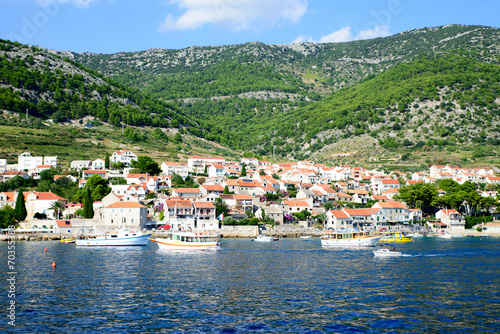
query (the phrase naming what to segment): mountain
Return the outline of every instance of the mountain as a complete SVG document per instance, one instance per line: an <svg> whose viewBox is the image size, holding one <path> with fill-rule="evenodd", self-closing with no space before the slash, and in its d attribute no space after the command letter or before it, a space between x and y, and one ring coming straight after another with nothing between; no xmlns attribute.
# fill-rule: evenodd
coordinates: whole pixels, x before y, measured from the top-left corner
<svg viewBox="0 0 500 334"><path fill-rule="evenodd" d="M118 83L104 76L98 72L85 67L67 58L63 58L54 52L34 46L30 46L4 40L0 40L0 108L14 112L23 113L28 109L31 115L42 118L51 118L58 122L73 119L77 119L83 116L96 116L100 120L120 126L121 122L132 125L149 125L157 127L169 127L173 121L190 124L183 114L167 103L153 99L137 90Z"/></svg>
<svg viewBox="0 0 500 334"><path fill-rule="evenodd" d="M22 112L28 103L37 115L61 120L91 115L103 122L119 125L180 128L182 132L250 154L300 159L311 158L321 161L331 160L332 153L355 152L354 159L367 162L381 155L388 159L413 160L423 163L441 157L464 163L473 159L498 155L499 94L500 30L494 27L449 25L440 27L418 29L383 38L345 43L270 45L255 42L238 45L187 48L182 50L152 49L139 52L104 54L51 51L1 40L0 108ZM53 105L47 112L46 104Z"/></svg>
<svg viewBox="0 0 500 334"><path fill-rule="evenodd" d="M496 144L498 94L496 76L500 59L500 30L494 27L450 25L440 27L417 29L388 37L344 43L301 43L289 45L267 45L256 42L239 45L204 47L191 47L181 50L152 49L141 52L109 54L74 53L66 54L75 60L154 97L170 102L199 121L200 129L191 128L194 134L242 149L252 149L261 156L275 154L294 158L317 157L327 158L330 152L350 150L361 151L363 145L347 144L358 136L361 141L384 149L443 146L484 143ZM231 130L231 136L221 136L210 129L215 125Z"/></svg>

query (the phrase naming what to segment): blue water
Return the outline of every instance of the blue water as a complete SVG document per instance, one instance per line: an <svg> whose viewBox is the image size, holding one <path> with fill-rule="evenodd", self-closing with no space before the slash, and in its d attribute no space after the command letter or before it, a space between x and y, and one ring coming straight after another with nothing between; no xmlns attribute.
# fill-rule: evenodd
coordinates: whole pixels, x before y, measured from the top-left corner
<svg viewBox="0 0 500 334"><path fill-rule="evenodd" d="M66 332L89 333L345 333L459 333L500 332L500 238L470 238L451 239L424 238L398 246L405 255L400 258L384 259L374 258L372 250L323 250L318 239L282 239L278 242L258 243L243 239L222 239L222 251L159 251L154 244L139 248L79 248L74 245L57 242L17 242L16 247L16 327L9 326L5 311L9 301L6 291L0 295L1 315L0 332L35 333L62 333ZM7 243L0 243L3 262L7 261ZM6 289L7 270L5 265L0 277ZM51 266L53 261L58 265L54 270Z"/></svg>

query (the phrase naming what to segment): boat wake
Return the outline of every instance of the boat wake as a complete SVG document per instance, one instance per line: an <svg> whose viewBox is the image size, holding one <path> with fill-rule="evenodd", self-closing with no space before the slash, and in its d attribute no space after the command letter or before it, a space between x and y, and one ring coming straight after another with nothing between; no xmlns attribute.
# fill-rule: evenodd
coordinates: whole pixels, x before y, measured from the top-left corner
<svg viewBox="0 0 500 334"><path fill-rule="evenodd" d="M403 257L444 257L449 255L443 254L402 254Z"/></svg>

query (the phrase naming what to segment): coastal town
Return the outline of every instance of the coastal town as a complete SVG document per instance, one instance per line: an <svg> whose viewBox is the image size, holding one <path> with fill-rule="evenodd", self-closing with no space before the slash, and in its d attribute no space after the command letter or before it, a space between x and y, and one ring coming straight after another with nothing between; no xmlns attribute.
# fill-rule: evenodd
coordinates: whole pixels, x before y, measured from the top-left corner
<svg viewBox="0 0 500 334"><path fill-rule="evenodd" d="M93 218L82 218L83 203L76 202L52 192L23 191L27 214L18 227L18 232L50 232L75 236L81 232L98 233L115 230L120 227L135 230L215 231L230 235L228 228L234 230L242 225L265 226L269 229L288 227L323 230L358 229L376 231L398 230L417 225L435 233L446 231L463 234L466 230L466 216L454 207L441 207L426 213L418 203L412 206L401 200L399 191L402 187L439 184L446 180L462 185L466 183L483 184L475 191L483 198L491 198L493 204L498 202L500 179L491 168L467 168L433 165L427 170L411 173L393 172L350 166L329 166L308 161L277 163L246 157L238 161L229 161L222 157L192 156L185 162L161 162L159 176L145 173L131 173L133 162L138 160L138 156L129 150L122 149L112 153L108 159L72 161L66 175L53 175L54 182L62 178L67 178L81 189L97 183L109 185L109 191L101 198L92 202ZM14 178L39 180L44 171L59 168L57 157L38 157L25 152L18 155L18 164L7 164L5 159L0 159L0 182L7 182ZM6 206L15 207L19 191L0 191L0 209ZM493 220L474 227L484 232L495 234L500 232L500 224ZM493 205L485 210L494 218L498 216L498 207ZM445 195L446 191L436 188L439 197ZM178 183L190 179L190 186Z"/></svg>

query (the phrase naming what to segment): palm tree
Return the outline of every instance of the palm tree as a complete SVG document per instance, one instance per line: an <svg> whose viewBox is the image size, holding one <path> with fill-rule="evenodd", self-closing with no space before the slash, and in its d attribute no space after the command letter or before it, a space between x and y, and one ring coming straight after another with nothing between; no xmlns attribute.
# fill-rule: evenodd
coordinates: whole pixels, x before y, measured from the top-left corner
<svg viewBox="0 0 500 334"><path fill-rule="evenodd" d="M62 211L64 207L64 206L63 202L58 201L54 201L51 205L49 209L54 210L54 216L57 220L59 217L59 215Z"/></svg>

